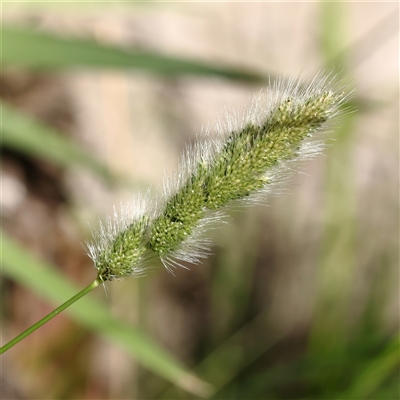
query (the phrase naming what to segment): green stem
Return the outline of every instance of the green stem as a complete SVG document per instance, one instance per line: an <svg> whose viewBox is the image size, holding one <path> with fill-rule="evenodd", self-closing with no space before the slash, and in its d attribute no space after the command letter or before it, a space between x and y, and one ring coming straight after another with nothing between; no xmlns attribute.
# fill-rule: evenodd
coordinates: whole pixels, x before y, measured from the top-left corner
<svg viewBox="0 0 400 400"><path fill-rule="evenodd" d="M51 312L46 316L30 327L12 340L0 348L0 354L2 354L9 349L43 325L53 318L65 309L74 303L82 297L102 283L102 279L98 278L95 281L64 303Z"/></svg>

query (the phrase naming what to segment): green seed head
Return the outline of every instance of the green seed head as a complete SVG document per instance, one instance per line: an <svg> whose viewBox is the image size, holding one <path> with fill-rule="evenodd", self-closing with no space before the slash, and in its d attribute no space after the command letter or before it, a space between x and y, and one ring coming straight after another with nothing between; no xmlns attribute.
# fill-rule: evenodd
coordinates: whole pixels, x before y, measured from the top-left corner
<svg viewBox="0 0 400 400"><path fill-rule="evenodd" d="M94 244L89 246L89 251L101 278L105 281L142 273L145 259L152 255L158 255L169 270L181 261L196 262L209 254L210 242L202 236L212 223L221 221L225 211L233 202L245 203L259 200L260 196L271 192L273 188L285 178L291 170L293 162L310 158L320 153L323 146L321 133L330 119L339 113L340 105L349 97L334 88L333 77L328 76L318 76L307 86L302 86L299 81L293 79L286 83L280 81L270 86L269 91L256 97L242 116L228 117L225 124L219 124L219 138L205 140L188 149L176 175L164 182L164 194L157 200L155 209L150 212L147 199L139 204L140 212L134 211L134 216L118 215L106 228L102 227Z"/></svg>

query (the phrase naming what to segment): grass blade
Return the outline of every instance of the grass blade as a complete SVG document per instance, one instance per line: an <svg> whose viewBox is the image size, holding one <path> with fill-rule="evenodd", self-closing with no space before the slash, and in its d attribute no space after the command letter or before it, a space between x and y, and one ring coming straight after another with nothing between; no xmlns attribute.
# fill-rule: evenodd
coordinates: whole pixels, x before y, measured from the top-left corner
<svg viewBox="0 0 400 400"><path fill-rule="evenodd" d="M122 180L122 177L116 177L108 170L107 166L102 163L67 137L60 134L57 130L46 125L2 102L1 101L2 120L1 129L3 146L7 146L24 153L56 164L65 167L72 167L77 166L86 168L97 175L111 182L115 180Z"/></svg>
<svg viewBox="0 0 400 400"><path fill-rule="evenodd" d="M260 81L264 79L261 75L252 72L248 73L238 69L219 67L189 60L165 56L155 53L137 50L128 52L116 47L103 46L91 41L79 39L61 38L50 34L38 33L33 30L12 28L8 26L2 28L2 55L3 67L16 66L41 70L55 70L76 67L97 68L138 69L149 72L165 75L189 74L193 75L216 76L235 80L254 81Z"/></svg>

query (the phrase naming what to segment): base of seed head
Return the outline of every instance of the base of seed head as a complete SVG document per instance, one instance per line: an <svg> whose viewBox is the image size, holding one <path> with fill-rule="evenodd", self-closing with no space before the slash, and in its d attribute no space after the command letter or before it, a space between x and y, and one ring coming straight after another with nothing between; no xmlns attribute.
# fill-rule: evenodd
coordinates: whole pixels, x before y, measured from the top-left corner
<svg viewBox="0 0 400 400"><path fill-rule="evenodd" d="M147 262L149 257L146 237L151 221L151 204L149 193L145 195L140 195L132 202L128 204L122 204L118 211L115 207L114 212L112 217L108 217L105 224L100 222L98 231L93 232L93 241L86 244L87 250L90 257L91 257L98 272L98 277L102 282L118 279L129 276L141 276L145 272Z"/></svg>

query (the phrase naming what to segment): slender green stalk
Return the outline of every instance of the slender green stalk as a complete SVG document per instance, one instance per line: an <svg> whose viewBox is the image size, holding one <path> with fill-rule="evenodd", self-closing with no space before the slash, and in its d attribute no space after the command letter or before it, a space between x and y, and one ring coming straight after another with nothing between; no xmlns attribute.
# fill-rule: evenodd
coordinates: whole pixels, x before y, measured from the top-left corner
<svg viewBox="0 0 400 400"><path fill-rule="evenodd" d="M64 303L51 312L46 316L30 327L12 340L0 348L0 354L2 354L43 325L53 318L68 307L102 283L102 279L98 278L95 281Z"/></svg>

